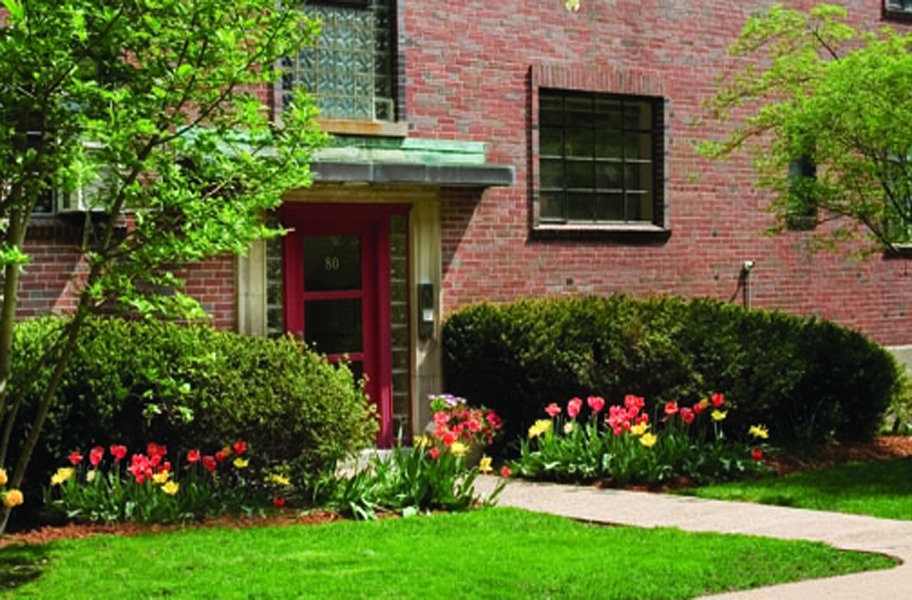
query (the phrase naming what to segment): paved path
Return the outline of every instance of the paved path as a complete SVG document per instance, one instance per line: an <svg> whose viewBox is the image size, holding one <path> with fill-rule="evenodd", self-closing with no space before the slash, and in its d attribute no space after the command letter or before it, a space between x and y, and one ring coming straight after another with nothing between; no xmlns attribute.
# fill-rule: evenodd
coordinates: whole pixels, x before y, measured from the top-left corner
<svg viewBox="0 0 912 600"><path fill-rule="evenodd" d="M706 531L755 535L775 538L820 541L842 549L883 553L899 558L904 563L892 569L794 583L714 596L716 598L828 600L849 599L912 599L912 521L889 520L863 516L752 504L700 499L690 497L512 480L500 497L499 505L555 514L588 521L647 527L673 527L687 531ZM479 477L476 487L479 493L487 494L498 481L493 477Z"/></svg>

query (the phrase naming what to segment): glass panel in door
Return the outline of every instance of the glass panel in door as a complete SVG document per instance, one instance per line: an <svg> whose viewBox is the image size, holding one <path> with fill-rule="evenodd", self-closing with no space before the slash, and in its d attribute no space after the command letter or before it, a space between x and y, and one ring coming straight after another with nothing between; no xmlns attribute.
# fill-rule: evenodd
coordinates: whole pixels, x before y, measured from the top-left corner
<svg viewBox="0 0 912 600"><path fill-rule="evenodd" d="M352 370L360 374L363 370L363 317L362 240L360 235L311 235L303 237L304 305L304 340L314 349L329 356L331 360L346 356L351 362Z"/></svg>

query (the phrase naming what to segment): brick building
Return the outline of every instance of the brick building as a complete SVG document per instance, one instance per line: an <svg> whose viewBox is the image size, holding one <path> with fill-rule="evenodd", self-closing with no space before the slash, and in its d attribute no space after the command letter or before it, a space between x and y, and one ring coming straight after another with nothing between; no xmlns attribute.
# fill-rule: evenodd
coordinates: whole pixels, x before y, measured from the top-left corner
<svg viewBox="0 0 912 600"><path fill-rule="evenodd" d="M811 231L794 229L774 238L762 234L773 218L763 210L769 199L754 189L751 167L744 156L724 164L705 161L693 150L696 142L722 133L691 124L702 115L701 102L713 92L716 74L740 66L726 51L750 14L774 2L731 3L718 0L579 0L578 10L567 0L501 1L313 0L306 10L324 20L320 44L286 60L282 84L263 92L278 109L290 88L303 83L319 97L325 129L337 135L314 166L318 182L310 189L289 191L279 218L295 231L283 240L254 247L245 258L227 257L188 269L188 291L199 298L218 326L256 335L294 331L330 355L348 354L355 368L369 375L369 391L384 417L380 441L426 421L425 394L441 389L439 334L441 316L465 304L551 295L610 294L706 296L823 317L862 331L889 347L912 344L912 277L908 260L876 256L864 262L809 250ZM22 284L23 315L68 308L73 274L78 268L65 214L42 216L30 246L36 258ZM853 19L872 26L912 13L912 3L902 0L852 0L845 3ZM743 267L753 262L745 297ZM784 4L806 9L813 3L794 0Z"/></svg>

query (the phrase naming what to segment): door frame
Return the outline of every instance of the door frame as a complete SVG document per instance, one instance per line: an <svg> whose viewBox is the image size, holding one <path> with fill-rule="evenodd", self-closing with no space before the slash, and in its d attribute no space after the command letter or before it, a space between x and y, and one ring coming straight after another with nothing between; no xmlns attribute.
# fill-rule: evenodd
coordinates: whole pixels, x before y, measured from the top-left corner
<svg viewBox="0 0 912 600"><path fill-rule="evenodd" d="M362 334L363 372L366 377L365 391L376 406L379 419L377 443L381 447L391 447L394 441L393 422L390 263L390 240L389 217L394 214L409 214L409 204L302 203L286 203L281 210L283 226L291 231L284 238L284 330L304 339L303 237L307 235L349 235L357 233L361 236L362 306Z"/></svg>

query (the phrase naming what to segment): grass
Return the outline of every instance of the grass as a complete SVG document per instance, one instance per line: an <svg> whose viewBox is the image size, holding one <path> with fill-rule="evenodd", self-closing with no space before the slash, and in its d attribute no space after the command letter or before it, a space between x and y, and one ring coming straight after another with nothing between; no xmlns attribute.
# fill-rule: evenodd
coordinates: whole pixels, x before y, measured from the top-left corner
<svg viewBox="0 0 912 600"><path fill-rule="evenodd" d="M702 487L684 492L699 497L741 501L869 515L877 517L899 519L912 519L912 459L899 459L860 463L849 463L836 467L815 471L807 471L780 478L775 477Z"/></svg>
<svg viewBox="0 0 912 600"><path fill-rule="evenodd" d="M12 547L0 551L0 582L15 562L20 568L30 560L38 561L42 574L26 574L20 587L6 591L5 597L128 598L276 598L299 597L366 598L386 597L403 598L462 597L469 598L536 598L557 596L615 598L645 597L686 598L704 594L893 566L895 562L883 556L838 551L823 544L659 529L591 526L557 517L510 509L489 510L407 519L309 526L181 531L132 537L106 537L60 542L43 547Z"/></svg>

